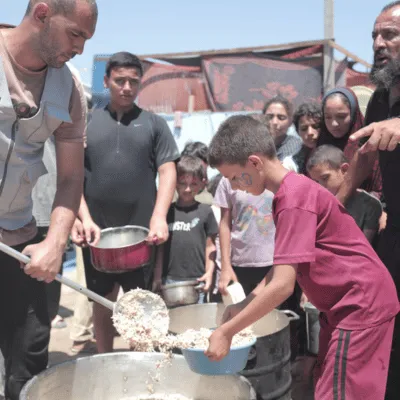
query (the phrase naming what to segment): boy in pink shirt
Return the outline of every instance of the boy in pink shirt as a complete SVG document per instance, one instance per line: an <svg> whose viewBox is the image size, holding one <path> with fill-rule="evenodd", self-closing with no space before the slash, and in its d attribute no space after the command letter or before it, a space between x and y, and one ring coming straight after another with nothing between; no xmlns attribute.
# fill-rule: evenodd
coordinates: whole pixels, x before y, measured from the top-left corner
<svg viewBox="0 0 400 400"><path fill-rule="evenodd" d="M324 188L306 177L290 172L284 168L277 158L273 141L266 127L248 116L233 116L223 123L212 140L209 150L210 165L217 168L230 181L233 188L244 190L257 196L267 189L274 193L273 216L276 228L274 266L255 290L241 303L228 307L224 316L224 323L212 334L206 355L213 360L220 360L228 353L233 335L250 325L274 309L293 293L296 279L309 300L321 313L320 349L315 372L315 398L319 400L341 399L346 400L383 400L385 391L395 316L400 308L395 287L392 278L353 219L335 197Z"/></svg>

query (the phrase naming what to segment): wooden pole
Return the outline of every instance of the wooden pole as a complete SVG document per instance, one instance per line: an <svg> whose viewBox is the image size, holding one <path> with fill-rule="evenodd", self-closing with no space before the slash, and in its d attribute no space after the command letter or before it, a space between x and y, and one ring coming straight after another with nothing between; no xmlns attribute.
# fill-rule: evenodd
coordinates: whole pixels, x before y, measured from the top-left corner
<svg viewBox="0 0 400 400"><path fill-rule="evenodd" d="M324 0L324 37L327 41L324 46L323 69L323 85L324 93L331 89L335 87L335 73L334 52L334 48L329 44L328 40L334 40L334 0Z"/></svg>

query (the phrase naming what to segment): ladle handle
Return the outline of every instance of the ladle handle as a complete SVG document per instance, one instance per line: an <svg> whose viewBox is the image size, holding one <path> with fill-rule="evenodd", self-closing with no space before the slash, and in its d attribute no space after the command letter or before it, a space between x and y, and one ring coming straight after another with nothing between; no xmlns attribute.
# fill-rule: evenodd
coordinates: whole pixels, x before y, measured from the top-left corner
<svg viewBox="0 0 400 400"><path fill-rule="evenodd" d="M69 287L74 290L79 292L96 302L113 311L114 309L114 303L103 297L91 291L72 280L57 273L55 280ZM5 253L23 263L26 264L30 262L30 258L14 249L1 242L0 243L0 251Z"/></svg>

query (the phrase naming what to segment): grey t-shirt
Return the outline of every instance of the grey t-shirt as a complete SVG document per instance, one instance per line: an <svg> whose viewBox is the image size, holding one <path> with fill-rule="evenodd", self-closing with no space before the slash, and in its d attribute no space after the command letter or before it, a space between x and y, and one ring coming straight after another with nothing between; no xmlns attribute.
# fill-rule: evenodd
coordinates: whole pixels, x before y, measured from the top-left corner
<svg viewBox="0 0 400 400"><path fill-rule="evenodd" d="M211 206L196 202L193 206L187 207L181 207L174 203L171 206L167 216L170 236L168 240L164 245L163 272L163 277L175 280L190 280L200 278L205 272L205 253L207 238L216 236L218 232L218 226Z"/></svg>
<svg viewBox="0 0 400 400"><path fill-rule="evenodd" d="M156 179L158 168L165 163L179 159L179 152L175 141L166 123L161 117L135 106L131 111L123 116L122 120L118 122L115 114L110 112L108 108L94 110L87 130L87 147L85 151L85 186L84 193L93 220L102 228L121 226L130 224L148 227L156 199Z"/></svg>

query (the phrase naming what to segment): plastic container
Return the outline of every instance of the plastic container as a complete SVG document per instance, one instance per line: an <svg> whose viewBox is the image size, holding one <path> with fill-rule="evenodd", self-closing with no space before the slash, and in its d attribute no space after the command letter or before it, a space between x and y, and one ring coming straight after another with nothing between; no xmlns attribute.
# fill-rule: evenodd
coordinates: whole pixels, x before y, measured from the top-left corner
<svg viewBox="0 0 400 400"><path fill-rule="evenodd" d="M241 346L232 347L227 356L220 361L211 361L204 353L205 349L181 349L182 353L190 369L194 372L203 375L226 375L235 374L243 370L246 366L251 347L256 343L256 339Z"/></svg>
<svg viewBox="0 0 400 400"><path fill-rule="evenodd" d="M244 300L246 297L244 290L242 286L239 282L234 282L227 287L227 295L223 295L222 298L224 305L226 306L238 303Z"/></svg>

